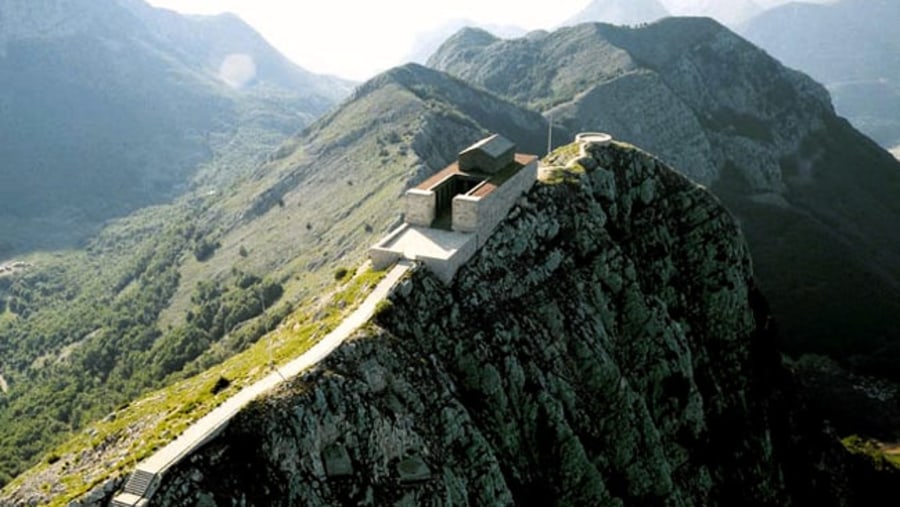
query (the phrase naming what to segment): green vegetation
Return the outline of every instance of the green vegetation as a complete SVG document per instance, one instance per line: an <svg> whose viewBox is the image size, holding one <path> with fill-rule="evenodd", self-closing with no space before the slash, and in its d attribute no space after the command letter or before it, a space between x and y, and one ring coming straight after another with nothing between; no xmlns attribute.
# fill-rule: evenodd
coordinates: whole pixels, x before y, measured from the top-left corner
<svg viewBox="0 0 900 507"><path fill-rule="evenodd" d="M340 180L333 187L301 188L301 196L289 192L280 198L292 204L281 209L264 190L280 184L285 173L300 164L325 164L324 159L305 160L301 151L272 162L273 170L263 174L264 179L247 178L223 191L185 199L173 205L151 208L110 224L82 250L25 257L35 268L0 280L0 298L5 309L0 315L0 372L10 384L9 392L0 394L0 487L39 461L50 448L141 395L224 364L236 353L250 349L269 331L291 325L291 312L314 294L326 294L341 266L346 270L340 282L361 279L345 267L371 241L375 228L365 229L364 223L382 224L395 218L391 203L402 185L402 165L394 173L373 171L374 181L356 172L353 187ZM218 370L203 389L209 394L219 376L241 386L241 374ZM333 311L319 312L309 333L321 336ZM264 197L275 205L252 220L235 220L261 204ZM339 308L347 308L357 297L354 282L338 298ZM197 244L215 244L219 247L200 263L194 254ZM306 216L322 225L321 231L303 231ZM194 416L188 402L176 410ZM318 213L309 216L299 201Z"/></svg>
<svg viewBox="0 0 900 507"><path fill-rule="evenodd" d="M81 12L82 7L69 3L52 8L39 4L27 9L11 8L26 20L85 17L66 37L51 35L22 44L10 38L0 75L1 130L3 134L0 198L5 212L0 223L0 258L29 251L74 247L95 234L103 222L149 205L170 201L197 183L221 188L259 164L282 140L334 105L348 91L346 82L332 77L313 75L282 61L282 57L246 25L195 18L172 19L150 9L133 10L115 2L91 4L91 12ZM247 49L261 66L257 84L237 91L226 85L204 61L224 56L221 41L230 37L250 43Z"/></svg>
<svg viewBox="0 0 900 507"><path fill-rule="evenodd" d="M43 267L16 277L0 295L8 304L11 317L0 322L0 354L3 371L12 386L9 393L0 397L0 458L0 485L19 472L49 445L139 393L157 384L200 353L176 338L185 330L165 331L156 325L157 316L167 305L179 282L179 260L193 233L187 217L189 208L173 208L170 213L183 217L168 225L145 214L138 230L112 231L93 242L86 251L57 257L44 257L37 260ZM132 255L118 255L111 250L122 248L109 242L114 238L134 248ZM238 314L245 318L258 314L260 310Z"/></svg>
<svg viewBox="0 0 900 507"><path fill-rule="evenodd" d="M133 463L145 458L174 438L195 420L207 413L237 390L258 380L271 372L271 366L281 364L300 355L339 324L344 317L356 308L387 272L367 270L332 287L331 296L321 300L311 300L289 315L279 327L240 353L209 369L159 390L148 393L138 400L121 406L99 422L91 425L49 453L31 473L39 474L49 466L58 466L66 492L55 496L50 505L64 505L115 475L129 470ZM109 446L127 450L126 454L106 452ZM25 478L20 477L9 486L14 487ZM89 457L81 457L87 450Z"/></svg>
<svg viewBox="0 0 900 507"><path fill-rule="evenodd" d="M900 470L900 453L896 448L892 452L886 449L881 443L855 435L852 435L841 440L841 442L847 450L854 454L868 457L878 471L890 467Z"/></svg>

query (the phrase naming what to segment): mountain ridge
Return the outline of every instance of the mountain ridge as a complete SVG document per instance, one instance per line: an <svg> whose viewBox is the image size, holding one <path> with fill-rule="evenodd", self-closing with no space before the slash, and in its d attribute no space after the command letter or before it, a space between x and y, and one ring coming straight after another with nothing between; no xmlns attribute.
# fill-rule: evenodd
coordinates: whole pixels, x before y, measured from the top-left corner
<svg viewBox="0 0 900 507"><path fill-rule="evenodd" d="M12 394L0 412L0 463L41 463L1 496L26 495L46 503L71 481L110 483L110 467L143 438L132 432L103 434L104 444L85 451L55 447L43 433L82 426L109 413L120 419L142 405L125 406L133 393L203 372L212 381L224 359L262 339L279 339L322 317L316 309L301 322L284 318L293 308L315 306L362 257L365 248L403 219L398 201L406 188L452 161L459 149L495 130L509 134L522 150L542 153L550 121L536 111L552 112L556 143L578 130L616 127L604 111L618 114L619 138L634 141L641 129L668 159L693 138L710 146L696 164L680 161L677 169L703 178L735 215L723 212L716 199L654 159L623 144L618 158L588 157L555 174L555 185L540 200L524 199L490 252L462 270L464 287L447 291L421 273L402 290L394 317L435 333L405 328L401 321L370 343L361 340L309 377L317 383L261 401L222 452L257 453L251 487L268 487L260 474L279 473L261 448L305 459L288 437L267 431L312 392L355 397L353 389L331 389L370 379L369 364L353 354L368 351L390 368L373 367L372 388L386 396L385 418L362 419L375 436L421 434L391 416L412 392L402 386L422 377L442 382L448 370L460 379L450 398L461 418L492 418L479 401L505 397L504 378L517 385L508 396L537 401L546 425L515 429L558 436L592 487L579 489L563 468L536 467L511 474L492 467L490 484L512 475L517 484L496 490L499 499L551 498L552 473L573 487L559 494L658 500L656 493L727 497L730 484L737 496L758 478L767 488L747 492L769 502L782 486L771 463L801 467L820 459L841 472L848 466L834 434L821 437L815 415L789 412L806 422L777 436L803 439L811 448L778 462L768 454L762 413L788 424L777 411L743 411L743 389L720 389L727 397L705 397L704 410L725 410L711 419L699 418L693 386L749 382L765 391L781 372L767 315L756 289L757 279L783 315L786 301L821 311L791 325L817 333L853 311L872 322L858 325L869 337L884 333L893 308L876 297L893 290L894 203L877 197L894 190L884 152L832 114L817 85L764 59L719 25L705 20L674 20L633 31L595 24L503 42L473 31L464 57L444 52L445 61L475 67L485 46L505 51L509 68L475 69L474 83L413 64L386 72L274 150L263 152L239 178L175 203L114 222L80 254L81 271L45 258L22 273L0 279L0 357ZM606 378L592 376L602 364L628 374L651 373L628 379L630 403L590 418L560 416L555 407L573 398L563 391L541 397L542 388L583 374L588 386ZM665 446L608 446L624 454L596 457L586 469L582 458L604 434L573 440L571 428L641 406L658 417L640 418L666 436ZM558 353L518 374L502 356L482 365L455 349L507 354L523 341L544 337L526 347L541 358L574 331L607 328L635 336L620 341L638 348L578 347L579 354ZM171 484L172 503L204 500L177 496L216 493L215 472L216 458L201 452ZM684 481L677 465L694 443L711 454L738 446L714 480ZM692 353L668 359L658 341L684 353L686 329L721 329L726 343L706 338L691 343L719 358L695 371ZM861 342L821 343L842 353L891 361L892 355ZM490 327L516 312L536 312L531 334ZM724 87L709 99L683 94L684 82L708 82ZM375 451L364 459L392 478L400 477L394 461ZM756 262L752 284L747 247L735 228L746 231L753 255L783 260L781 265ZM539 454L556 464L569 461L534 443L510 463ZM852 277L823 296L818 275L834 272ZM810 474L810 482L840 489L853 476ZM492 445L477 445L479 463L494 467L493 452L508 445L493 438ZM538 74L547 63L553 75L534 88L506 81ZM477 482L487 468L461 466L450 472ZM433 454L400 468L439 470ZM472 347L440 332L448 322L464 332ZM655 316L657 341L644 342L645 315ZM642 463L629 457L663 448L668 455ZM302 434L329 433L301 414ZM693 28L660 51L648 46L678 35L678 26ZM668 431L678 426L687 399L689 434ZM706 422L717 428L715 438L692 439ZM551 43L563 48L558 59L535 58L528 50L553 55ZM575 155L571 147L558 153L554 163L568 164ZM723 365L757 371L759 377L733 375ZM323 472L321 457L308 452L316 478ZM733 428L748 429L749 440L727 438ZM560 375L544 375L546 365L559 360ZM797 98L811 113L783 108ZM430 339L439 340L441 359L436 365ZM383 407L379 399L364 399L357 407ZM599 360L568 364L603 349ZM482 441L497 431L481 423ZM15 415L33 413L28 429ZM597 396L586 396L584 406L594 410ZM732 468L749 481L727 478ZM781 159L787 145L800 150ZM578 274L597 283L578 285ZM83 308L109 310L94 316ZM249 450L239 443L260 441ZM65 397L78 388L79 399Z"/></svg>
<svg viewBox="0 0 900 507"><path fill-rule="evenodd" d="M3 373L11 388L11 401L0 412L0 462L13 475L56 445L63 436L56 418L63 414L79 428L156 385L166 385L212 368L259 340L293 309L311 307L332 290L336 273L356 266L368 246L402 217L397 201L407 187L449 164L461 145L470 144L498 125L521 126L515 138L524 149L543 149L547 122L540 116L444 74L412 64L383 75L357 91L357 95L288 140L235 183L170 206L154 208L115 222L74 259L36 259L33 268L0 282L0 300L6 311L0 319L0 345ZM67 282L65 300L34 290L53 279ZM6 425L15 413L27 409L37 415L29 421ZM264 309L256 303L264 290L270 295ZM27 448L11 444L19 438L35 443ZM78 385L79 399L64 396ZM50 383L68 387L46 393ZM100 473L85 462L86 474ZM106 378L101 386L89 379ZM50 395L54 403L39 402Z"/></svg>
<svg viewBox="0 0 900 507"><path fill-rule="evenodd" d="M893 148L900 145L900 125L896 120L900 111L900 59L900 39L895 34L893 22L900 14L897 3L848 0L829 3L809 3L797 2L783 5L765 12L743 24L739 29L741 34L790 66L803 70L827 86L840 113L845 116L858 128L887 148Z"/></svg>
<svg viewBox="0 0 900 507"><path fill-rule="evenodd" d="M867 465L853 464L792 402L774 345L763 298L753 288L751 262L736 222L710 194L634 147L616 145L579 155L577 146L566 146L548 156L551 175L520 200L484 247L447 286L420 268L398 286L371 324L312 370L251 406L222 434L164 478L154 501L165 507L238 501L251 505L304 502L310 505L469 502L488 505L622 504L666 501L712 505L865 502L886 492L891 475L869 475L868 489L858 488Z"/></svg>
<svg viewBox="0 0 900 507"><path fill-rule="evenodd" d="M900 216L891 194L900 191L900 174L895 160L835 115L826 90L809 77L785 67L720 24L707 18L668 18L636 29L593 23L556 31L539 40L487 41L457 50L453 38L430 59L430 65L542 112L572 132L601 130L651 150L697 181L710 187L740 219L754 254L759 282L768 295L789 351L826 352L846 361L848 347L860 355L862 364L876 357L883 335L895 341L900 335L891 315L900 310L884 294L894 294L900 274L900 260L889 252L899 251L898 238L890 224ZM537 80L518 80L515 65L527 62ZM841 315L860 315L850 322ZM816 280L816 288L809 289L810 280ZM861 252L879 252L870 258Z"/></svg>

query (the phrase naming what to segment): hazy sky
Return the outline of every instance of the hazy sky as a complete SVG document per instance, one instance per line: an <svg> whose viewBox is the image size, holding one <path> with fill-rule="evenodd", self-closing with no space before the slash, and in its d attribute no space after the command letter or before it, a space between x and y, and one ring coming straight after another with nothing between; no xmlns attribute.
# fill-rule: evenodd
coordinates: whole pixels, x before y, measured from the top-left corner
<svg viewBox="0 0 900 507"><path fill-rule="evenodd" d="M528 30L541 28L553 29L588 5L591 0L450 0L438 2L423 0L147 0L150 4L186 13L209 14L233 12L255 28L275 47L299 65L314 72L334 74L356 80L365 80L378 72L399 64L412 52L417 35L431 31L452 20L466 19L484 25L512 25ZM784 3L790 0L661 0L662 4L676 14L728 16L730 9L745 9L750 5L765 8ZM821 3L834 0L804 0Z"/></svg>
<svg viewBox="0 0 900 507"><path fill-rule="evenodd" d="M516 25L526 29L549 28L557 25L585 6L590 0L561 0L528 2L521 0L449 0L442 2L419 0L320 0L308 1L264 0L149 0L150 4L187 13L213 14L232 11L255 28L274 46L299 65L311 71L334 74L351 79L362 80L400 63L402 58L411 52L416 34L436 28L448 20L463 18L486 24Z"/></svg>

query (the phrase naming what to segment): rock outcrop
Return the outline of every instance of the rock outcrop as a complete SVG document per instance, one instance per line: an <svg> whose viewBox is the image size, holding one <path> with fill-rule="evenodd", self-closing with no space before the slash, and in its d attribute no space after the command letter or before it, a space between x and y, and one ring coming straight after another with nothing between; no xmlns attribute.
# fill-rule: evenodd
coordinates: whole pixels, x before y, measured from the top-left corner
<svg viewBox="0 0 900 507"><path fill-rule="evenodd" d="M750 258L737 224L712 195L637 149L613 144L578 160L574 145L555 152L550 162L570 165L549 171L448 287L420 268L398 286L373 322L309 373L248 408L222 435L170 472L153 502L157 505L782 505L841 501L827 494L843 485L817 482L807 454L823 441L794 431L796 413L781 394L782 371L769 328L765 302L754 287Z"/></svg>
<svg viewBox="0 0 900 507"><path fill-rule="evenodd" d="M692 179L709 187L741 223L754 259L759 284L768 297L789 353L812 352L829 355L847 364L853 362L867 373L897 377L895 371L879 363L896 363L900 327L895 317L900 310L900 239L895 225L900 218L900 164L835 114L826 89L808 77L785 66L713 20L701 18L668 18L643 27L629 28L600 24L585 24L534 37L512 40L488 40L463 31L447 41L428 64L546 114L571 131L602 130L647 149Z"/></svg>

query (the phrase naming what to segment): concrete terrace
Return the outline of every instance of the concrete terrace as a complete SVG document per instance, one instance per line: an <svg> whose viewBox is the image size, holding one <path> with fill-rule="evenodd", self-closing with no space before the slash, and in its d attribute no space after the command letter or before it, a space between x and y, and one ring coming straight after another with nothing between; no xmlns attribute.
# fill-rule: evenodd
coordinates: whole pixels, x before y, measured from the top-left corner
<svg viewBox="0 0 900 507"><path fill-rule="evenodd" d="M137 465L121 493L114 498L111 505L121 507L148 506L166 471L221 432L238 412L253 400L318 363L345 341L352 333L372 318L378 303L385 298L410 267L409 263L401 262L395 266L373 290L356 310L343 320L339 326L306 352L290 362L280 367L258 382L244 388L191 426L176 439Z"/></svg>
<svg viewBox="0 0 900 507"><path fill-rule="evenodd" d="M418 255L439 259L449 259L457 251L464 248L467 242L474 240L471 235L439 229L405 225L397 230L397 234L390 236L384 246L391 250L406 252L405 257L414 257Z"/></svg>

